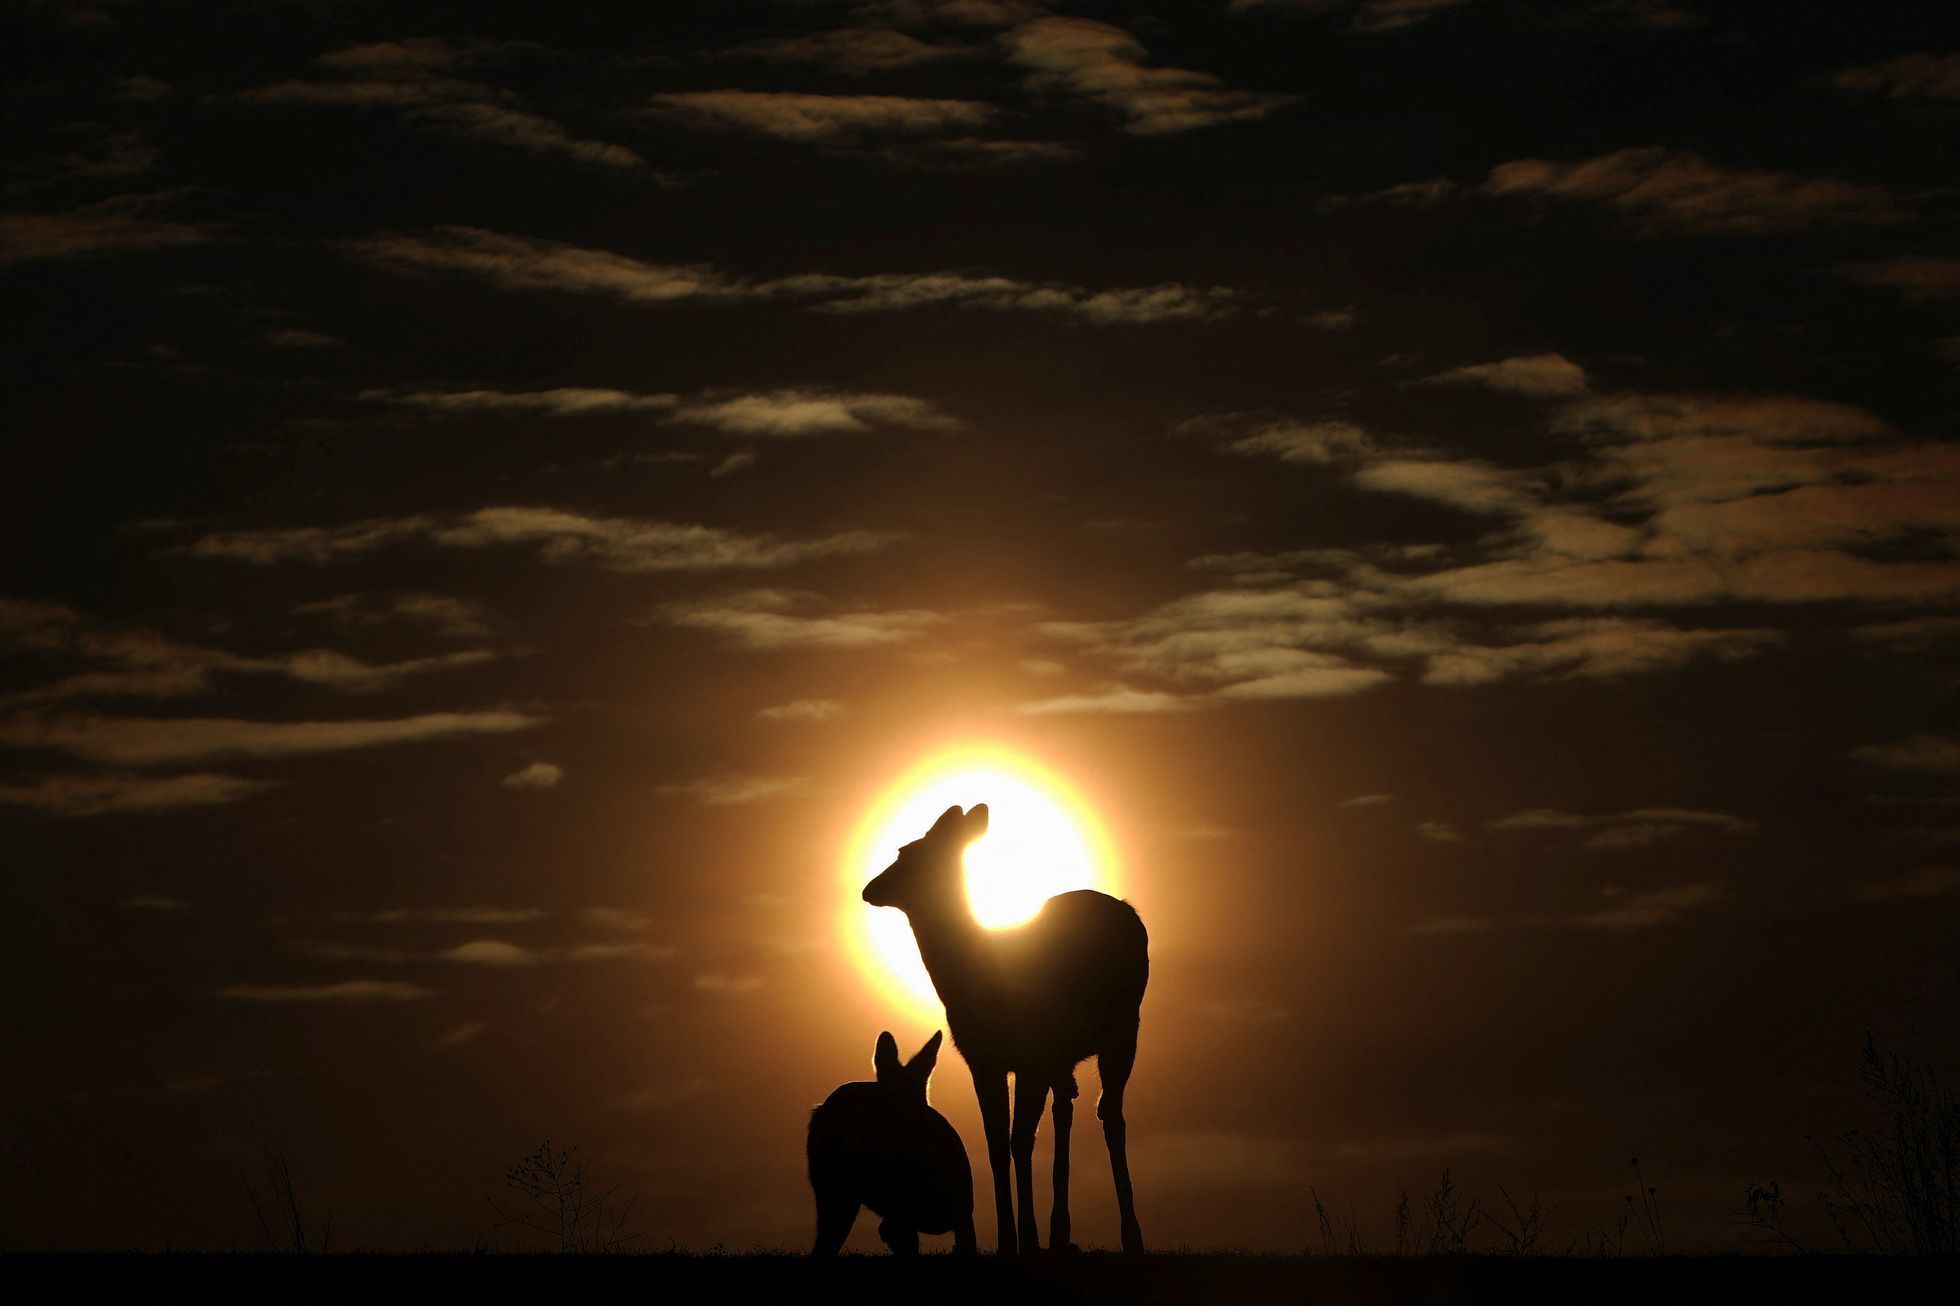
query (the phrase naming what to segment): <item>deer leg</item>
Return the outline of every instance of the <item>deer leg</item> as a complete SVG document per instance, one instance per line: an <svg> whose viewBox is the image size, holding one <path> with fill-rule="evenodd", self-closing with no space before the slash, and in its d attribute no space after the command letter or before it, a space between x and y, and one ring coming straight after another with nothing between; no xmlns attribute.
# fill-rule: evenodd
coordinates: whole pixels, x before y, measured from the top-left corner
<svg viewBox="0 0 1960 1306"><path fill-rule="evenodd" d="M1126 1148L1126 1123L1123 1112L1124 1090L1134 1065L1136 1039L1133 1030L1120 1044L1104 1050L1097 1058L1103 1087L1097 1108L1110 1158L1114 1185L1119 1206L1122 1246L1126 1253L1141 1254L1145 1248L1136 1214Z"/></svg>
<svg viewBox="0 0 1960 1306"><path fill-rule="evenodd" d="M819 1195L817 1203L817 1232L811 1255L815 1257L831 1257L839 1253L851 1230L860 1208L858 1201L831 1195Z"/></svg>
<svg viewBox="0 0 1960 1306"><path fill-rule="evenodd" d="M903 1257L916 1257L919 1250L919 1236L915 1229L897 1226L890 1220L881 1223L878 1233L894 1256Z"/></svg>
<svg viewBox="0 0 1960 1306"><path fill-rule="evenodd" d="M1011 1142L1019 1210L1018 1236L1021 1256L1033 1256L1040 1250L1034 1200L1033 1153L1041 1117L1046 1106L1049 1089L1047 1079L1017 1070L1015 1077L1014 1113Z"/></svg>
<svg viewBox="0 0 1960 1306"><path fill-rule="evenodd" d="M1076 1086L1072 1076L1055 1086L1055 1096L1052 1110L1055 1128L1053 1175L1053 1197L1051 1209L1050 1250L1059 1254L1072 1250L1068 1191L1070 1168L1070 1140L1076 1092Z"/></svg>
<svg viewBox="0 0 1960 1306"><path fill-rule="evenodd" d="M1003 1256L1014 1256L1017 1250L1014 1215L1009 1176L1010 1119L1006 1075L974 1067L972 1072L982 1120L993 1181L996 1212L998 1253Z"/></svg>
<svg viewBox="0 0 1960 1306"><path fill-rule="evenodd" d="M976 1255L977 1239L973 1222L970 1213L952 1230L954 1239L953 1250L955 1255L964 1257Z"/></svg>

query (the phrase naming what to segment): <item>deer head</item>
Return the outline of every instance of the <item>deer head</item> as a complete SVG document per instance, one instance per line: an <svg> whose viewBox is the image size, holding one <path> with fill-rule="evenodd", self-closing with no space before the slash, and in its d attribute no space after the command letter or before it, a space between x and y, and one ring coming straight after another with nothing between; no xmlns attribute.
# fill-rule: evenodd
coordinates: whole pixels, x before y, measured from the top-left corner
<svg viewBox="0 0 1960 1306"><path fill-rule="evenodd" d="M865 886L862 897L872 906L895 907L910 914L965 910L963 855L967 846L987 832L988 810L985 804L977 804L963 813L957 805L948 808L923 837L900 848L897 859Z"/></svg>
<svg viewBox="0 0 1960 1306"><path fill-rule="evenodd" d="M878 1084L923 1104L927 1102L927 1088L943 1039L943 1031L936 1032L913 1058L903 1064L899 1061L897 1044L889 1031L879 1034L874 1055L874 1067Z"/></svg>

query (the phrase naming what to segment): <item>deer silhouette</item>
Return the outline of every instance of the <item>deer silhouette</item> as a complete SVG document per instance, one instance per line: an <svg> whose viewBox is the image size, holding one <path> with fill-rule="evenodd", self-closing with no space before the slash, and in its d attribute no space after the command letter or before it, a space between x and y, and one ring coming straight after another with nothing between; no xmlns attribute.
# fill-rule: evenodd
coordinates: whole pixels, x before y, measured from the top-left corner
<svg viewBox="0 0 1960 1306"><path fill-rule="evenodd" d="M901 1064L893 1035L883 1031L874 1052L875 1081L840 1085L811 1115L807 1138L808 1171L816 1201L817 1231L812 1256L833 1256L840 1250L862 1205L883 1218L878 1234L895 1255L916 1255L920 1233L953 1233L956 1252L971 1255L975 1250L971 1169L964 1146L954 1126L928 1104L927 1086L943 1040L938 1031L909 1062Z"/></svg>
<svg viewBox="0 0 1960 1306"><path fill-rule="evenodd" d="M865 903L905 911L957 1045L970 1067L982 1116L994 1186L998 1245L1002 1256L1039 1251L1033 1192L1032 1153L1046 1101L1052 1092L1055 1139L1050 1244L1057 1251L1069 1249L1069 1144L1077 1090L1073 1067L1095 1055L1103 1088L1097 1108L1110 1158L1125 1252L1143 1252L1127 1157L1124 1094L1134 1063L1149 965L1147 931L1131 905L1096 891L1075 891L1054 896L1023 926L986 930L973 917L965 897L963 850L988 829L988 808L980 803L963 813L957 805L946 810L922 838L901 848L896 860L862 890ZM1020 1214L1008 1187L1010 1149ZM1011 1128L1007 1080L1015 1077Z"/></svg>

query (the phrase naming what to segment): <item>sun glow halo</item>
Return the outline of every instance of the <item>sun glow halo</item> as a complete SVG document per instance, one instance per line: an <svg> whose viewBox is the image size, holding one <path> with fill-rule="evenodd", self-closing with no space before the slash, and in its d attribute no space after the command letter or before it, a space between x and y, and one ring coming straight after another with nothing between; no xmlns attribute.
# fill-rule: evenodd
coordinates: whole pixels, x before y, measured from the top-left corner
<svg viewBox="0 0 1960 1306"><path fill-rule="evenodd" d="M854 833L844 863L844 930L857 966L892 999L923 1019L937 1019L941 1006L920 958L907 917L897 910L870 907L860 899L863 886L892 862L901 846L920 838L947 807L988 804L989 831L966 850L966 888L969 907L980 924L998 930L1030 920L1046 899L1060 892L1092 888L1115 894L1114 860L1105 831L1088 806L1063 781L1016 755L994 749L944 754L906 774L885 789Z"/></svg>

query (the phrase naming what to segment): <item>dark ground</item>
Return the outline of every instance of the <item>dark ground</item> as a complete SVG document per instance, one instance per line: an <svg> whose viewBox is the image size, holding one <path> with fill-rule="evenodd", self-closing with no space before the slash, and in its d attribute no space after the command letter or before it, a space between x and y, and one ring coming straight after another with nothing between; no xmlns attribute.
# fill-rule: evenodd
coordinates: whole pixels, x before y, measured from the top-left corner
<svg viewBox="0 0 1960 1306"><path fill-rule="evenodd" d="M1782 1255L1660 1258L1344 1257L1176 1253L1131 1260L1112 1254L1087 1254L1029 1265L935 1255L905 1264L884 1256L848 1256L823 1265L789 1254L656 1254L592 1257L501 1254L354 1255L319 1256L175 1255L8 1257L3 1272L9 1285L60 1284L64 1294L92 1288L158 1294L274 1293L281 1299L380 1290L392 1301L419 1292L447 1296L699 1301L763 1304L788 1301L999 1302L1063 1301L1092 1303L1269 1302L1420 1304L1469 1301L1541 1301L1587 1306L1604 1301L1673 1302L1954 1301L1960 1288L1960 1260Z"/></svg>

